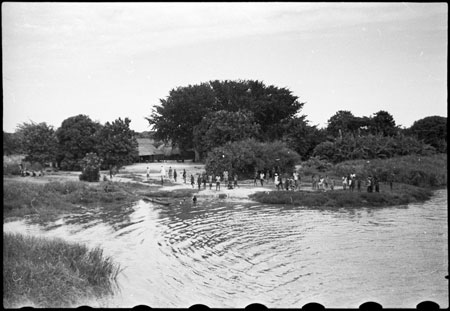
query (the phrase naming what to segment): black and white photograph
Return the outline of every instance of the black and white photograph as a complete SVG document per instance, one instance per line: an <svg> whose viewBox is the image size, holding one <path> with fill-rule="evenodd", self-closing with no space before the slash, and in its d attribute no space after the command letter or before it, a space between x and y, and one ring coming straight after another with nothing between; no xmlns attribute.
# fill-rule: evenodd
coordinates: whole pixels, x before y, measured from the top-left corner
<svg viewBox="0 0 450 311"><path fill-rule="evenodd" d="M204 310L208 308L268 309L335 308L433 308L449 308L447 152L448 67L448 2L11 2L1 4L3 132L3 308L132 308L139 306Z"/></svg>

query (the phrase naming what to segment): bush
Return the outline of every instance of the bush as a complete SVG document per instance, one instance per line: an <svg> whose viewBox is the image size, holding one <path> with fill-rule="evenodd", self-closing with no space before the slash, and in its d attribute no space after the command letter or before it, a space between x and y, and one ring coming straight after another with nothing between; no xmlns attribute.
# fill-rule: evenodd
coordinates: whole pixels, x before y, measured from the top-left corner
<svg viewBox="0 0 450 311"><path fill-rule="evenodd" d="M327 160L323 160L318 157L312 157L306 161L302 163L302 170L305 175L310 175L314 174L318 172L325 172L331 169L333 165L329 162Z"/></svg>
<svg viewBox="0 0 450 311"><path fill-rule="evenodd" d="M447 154L436 154L438 155L426 156L411 155L387 159L360 160L346 161L335 165L333 174L337 176L344 176L353 173L362 178L366 178L370 175L375 175L382 182L388 182L392 180L393 182L402 183L423 187L439 187L447 185Z"/></svg>
<svg viewBox="0 0 450 311"><path fill-rule="evenodd" d="M255 170L263 170L275 168L280 172L290 172L295 168L295 164L300 161L300 156L294 151L288 148L284 143L280 142L262 143L252 139L249 139L237 142L228 143L223 146L215 148L209 153L205 164L205 168L208 173L211 172L216 175L221 175L226 169L232 174L237 173L242 178L248 178L253 177Z"/></svg>
<svg viewBox="0 0 450 311"><path fill-rule="evenodd" d="M79 179L83 181L94 182L98 182L100 179L100 169L102 160L94 153L88 153L81 161L82 173L79 177Z"/></svg>

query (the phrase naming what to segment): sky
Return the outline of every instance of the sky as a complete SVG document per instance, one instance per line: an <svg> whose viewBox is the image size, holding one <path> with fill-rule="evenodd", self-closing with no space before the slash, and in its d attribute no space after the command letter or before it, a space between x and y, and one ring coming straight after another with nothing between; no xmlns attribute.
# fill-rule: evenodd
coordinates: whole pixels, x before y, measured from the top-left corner
<svg viewBox="0 0 450 311"><path fill-rule="evenodd" d="M326 127L328 121L337 111L346 110L359 117L372 115L381 110L389 112L398 126L409 127L416 121L428 116L447 116L448 3L308 3L300 2L142 3L100 3L2 2L3 131L13 132L24 122L46 123L57 129L65 119L82 113L103 124L128 117L131 121L130 128L139 132L150 130L147 119L153 108L175 88L216 80L259 80L265 84L288 88L304 105L300 112L313 126Z"/></svg>

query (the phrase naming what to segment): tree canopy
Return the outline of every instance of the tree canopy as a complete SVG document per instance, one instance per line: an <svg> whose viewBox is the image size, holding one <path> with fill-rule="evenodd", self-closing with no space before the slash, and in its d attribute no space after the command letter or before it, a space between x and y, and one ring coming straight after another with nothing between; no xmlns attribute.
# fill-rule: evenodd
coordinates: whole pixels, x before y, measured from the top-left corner
<svg viewBox="0 0 450 311"><path fill-rule="evenodd" d="M300 103L290 90L271 85L266 87L261 81L245 80L231 81L227 80L223 81L215 80L208 83L184 87L179 87L170 91L168 98L160 100L160 105L154 107L151 116L146 118L151 126L156 130L156 138L170 140L184 150L193 149L197 147L194 143L194 129L208 113L220 111L236 112L245 110L252 113L255 121L260 127L260 135L267 139L279 139L279 132L274 130L282 120L286 120L298 114L304 103Z"/></svg>
<svg viewBox="0 0 450 311"><path fill-rule="evenodd" d="M437 149L440 152L447 152L447 118L439 116L430 116L419 120L415 121L411 127L405 130L406 134L414 136L418 139L421 140Z"/></svg>
<svg viewBox="0 0 450 311"><path fill-rule="evenodd" d="M27 155L25 159L27 161L40 163L42 165L48 162L52 162L56 160L57 142L55 132L52 126L47 125L45 122L41 123L35 123L31 121L30 123L24 123L18 126L16 133L19 138L23 150Z"/></svg>
<svg viewBox="0 0 450 311"><path fill-rule="evenodd" d="M134 162L138 155L137 150L137 141L133 132L129 126L131 121L127 118L123 119L119 118L112 122L113 123L108 122L99 130L98 134L98 149L97 147L98 154L103 161L102 162L104 168L108 168L111 166L115 166L120 167Z"/></svg>
<svg viewBox="0 0 450 311"><path fill-rule="evenodd" d="M370 117L365 116L361 117L354 116L350 111L342 110L337 112L328 120L328 124L326 130L330 137L342 137L344 134L349 133L360 135L364 135L371 134L375 135L380 134L384 136L392 136L398 133L398 128L392 115L385 111L381 110L375 113Z"/></svg>
<svg viewBox="0 0 450 311"><path fill-rule="evenodd" d="M79 161L85 157L87 153L93 152L97 152L98 143L97 134L102 126L100 123L92 121L88 116L80 114L66 119L62 122L61 127L55 132L58 139L59 146L58 161L60 168L68 170L80 170L81 168Z"/></svg>
<svg viewBox="0 0 450 311"><path fill-rule="evenodd" d="M219 111L208 113L197 126L194 127L194 145L196 150L200 153L200 157L203 159L207 152L228 142L240 141L249 138L253 138L259 136L260 125L256 123L252 112L244 111L231 112L223 110L219 110Z"/></svg>

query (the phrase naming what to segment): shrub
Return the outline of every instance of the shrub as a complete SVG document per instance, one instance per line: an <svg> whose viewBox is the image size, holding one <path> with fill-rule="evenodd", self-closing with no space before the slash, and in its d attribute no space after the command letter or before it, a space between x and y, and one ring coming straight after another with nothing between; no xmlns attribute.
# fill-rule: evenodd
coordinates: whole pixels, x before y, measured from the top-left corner
<svg viewBox="0 0 450 311"><path fill-rule="evenodd" d="M252 177L256 170L263 170L275 168L280 172L290 172L295 168L295 164L300 161L300 156L294 151L288 148L284 143L280 142L262 143L252 139L249 139L237 142L228 143L223 146L215 148L208 154L205 165L206 171L221 175L227 169L231 174L238 173L240 177Z"/></svg>
<svg viewBox="0 0 450 311"><path fill-rule="evenodd" d="M302 168L303 172L305 175L309 175L314 174L318 172L323 172L327 171L332 168L333 164L327 161L328 160L323 160L318 157L311 157L306 161L302 163Z"/></svg>
<svg viewBox="0 0 450 311"><path fill-rule="evenodd" d="M98 182L100 179L100 169L102 160L94 153L88 153L81 161L82 173L79 177L79 179L83 181L94 182Z"/></svg>

